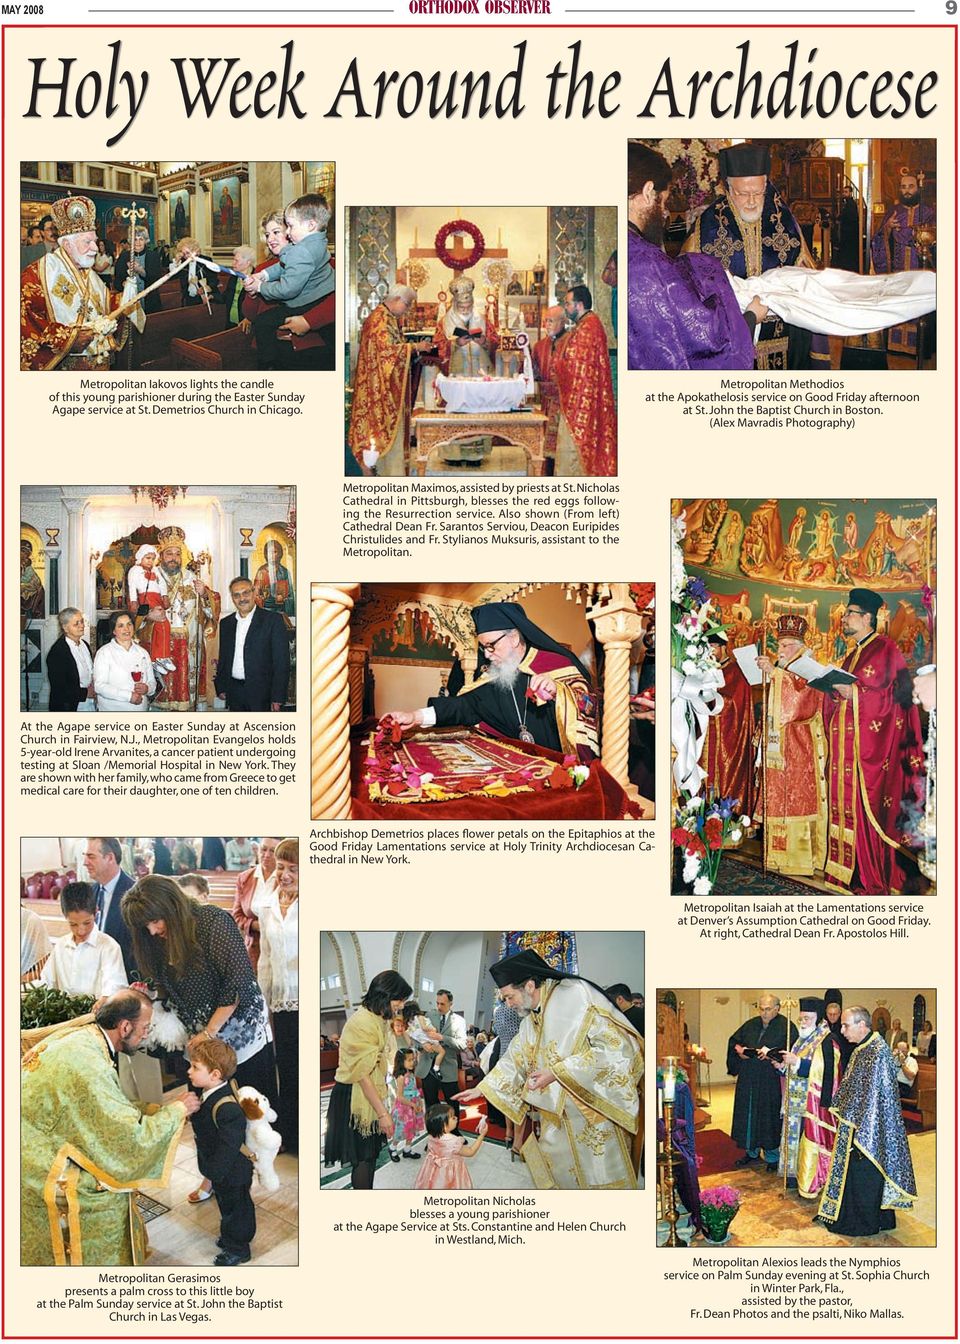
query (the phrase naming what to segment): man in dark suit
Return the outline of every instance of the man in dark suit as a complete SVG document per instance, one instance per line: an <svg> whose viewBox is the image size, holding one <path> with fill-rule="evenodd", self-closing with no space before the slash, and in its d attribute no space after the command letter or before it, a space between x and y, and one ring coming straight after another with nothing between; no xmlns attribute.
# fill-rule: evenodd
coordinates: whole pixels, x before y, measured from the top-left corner
<svg viewBox="0 0 960 1344"><path fill-rule="evenodd" d="M437 1104L441 1097L452 1105L459 1117L459 1104L453 1099L459 1090L459 1051L466 1047L466 1023L462 1015L454 1012L452 995L449 990L439 989L436 995L436 1013L428 1012L426 1016L433 1027L441 1033L441 1040L438 1044L444 1048L445 1054L440 1066L439 1077L434 1068L436 1050L427 1045L419 1047L415 1072L422 1082L425 1102L427 1107Z"/></svg>
<svg viewBox="0 0 960 1344"><path fill-rule="evenodd" d="M46 662L50 691L48 709L55 712L76 712L80 703L93 698L93 661L90 646L83 637L84 617L79 609L68 607L58 613L61 634L48 650Z"/></svg>
<svg viewBox="0 0 960 1344"><path fill-rule="evenodd" d="M122 852L119 840L113 837L88 838L83 862L95 887L97 902L96 927L113 937L120 945L128 979L132 982L137 979L131 932L122 917L121 900L124 893L134 885L134 881L121 867Z"/></svg>
<svg viewBox="0 0 960 1344"><path fill-rule="evenodd" d="M617 1007L636 1029L641 1036L645 1036L645 1016L643 1007L634 1003L632 992L628 986L621 982L607 987L604 992L608 1000Z"/></svg>
<svg viewBox="0 0 960 1344"><path fill-rule="evenodd" d="M249 579L237 577L230 583L230 595L236 611L221 620L219 628L219 657L215 683L217 694L225 700L227 711L246 712L280 711L286 700L290 666L290 651L286 628L280 615L257 606L254 586Z"/></svg>

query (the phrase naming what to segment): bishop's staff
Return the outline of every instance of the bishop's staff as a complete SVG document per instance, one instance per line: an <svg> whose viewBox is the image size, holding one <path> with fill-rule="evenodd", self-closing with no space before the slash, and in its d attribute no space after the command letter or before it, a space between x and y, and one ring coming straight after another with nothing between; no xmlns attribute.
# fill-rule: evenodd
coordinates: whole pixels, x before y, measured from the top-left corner
<svg viewBox="0 0 960 1344"><path fill-rule="evenodd" d="M791 1098L790 1081L790 1065L786 1062L784 1070L783 1116L781 1138L782 1181L780 1197L786 1199L790 1157L789 1138L790 1102ZM799 1009L799 1000L794 998L783 998L780 1003L781 1011L785 1012L787 1019L786 1039L788 1052L792 1052L791 1029L793 1025L792 1012ZM799 1134L798 1136L798 1157L799 1155Z"/></svg>
<svg viewBox="0 0 960 1344"><path fill-rule="evenodd" d="M129 209L121 208L120 213L121 217L129 220L128 237L128 274L136 274L133 270L135 263L135 244L138 221L146 218L147 212L145 208L138 208L134 200ZM128 370L133 368L133 337L131 332L127 344L127 360ZM139 284L137 290L138 302L140 297ZM145 281L145 267L144 269L144 283Z"/></svg>

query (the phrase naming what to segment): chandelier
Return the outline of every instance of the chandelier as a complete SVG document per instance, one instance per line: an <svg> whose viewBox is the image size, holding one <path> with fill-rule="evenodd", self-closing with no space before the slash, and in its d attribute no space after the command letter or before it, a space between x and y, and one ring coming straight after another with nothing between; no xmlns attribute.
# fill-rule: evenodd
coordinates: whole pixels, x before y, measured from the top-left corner
<svg viewBox="0 0 960 1344"><path fill-rule="evenodd" d="M188 487L184 486L164 485L131 485L129 488L135 499L139 500L141 495L147 496L151 501L155 509L160 511L164 509L180 495L186 496Z"/></svg>

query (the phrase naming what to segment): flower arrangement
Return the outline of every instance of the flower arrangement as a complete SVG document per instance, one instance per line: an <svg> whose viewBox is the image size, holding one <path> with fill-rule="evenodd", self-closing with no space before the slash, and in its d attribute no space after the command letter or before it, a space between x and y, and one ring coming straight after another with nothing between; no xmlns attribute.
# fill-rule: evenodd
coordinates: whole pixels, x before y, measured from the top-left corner
<svg viewBox="0 0 960 1344"><path fill-rule="evenodd" d="M721 1242L726 1239L730 1223L739 1210L741 1201L741 1193L737 1188L724 1185L701 1191L700 1200L700 1212L705 1234L709 1241Z"/></svg>
<svg viewBox="0 0 960 1344"><path fill-rule="evenodd" d="M682 880L688 884L693 883L693 895L709 896L714 889L724 846L731 847L740 843L745 828L751 824L751 817L737 814L738 798L717 798L710 794L680 801L677 806L676 823L671 833L672 842L679 850L683 859Z"/></svg>
<svg viewBox="0 0 960 1344"><path fill-rule="evenodd" d="M439 228L434 241L434 247L438 259L450 269L461 272L470 269L480 261L485 251L485 239L479 228L474 224L464 219L456 219ZM448 249L446 240L451 235L469 235L473 245L470 250L462 254L457 254Z"/></svg>

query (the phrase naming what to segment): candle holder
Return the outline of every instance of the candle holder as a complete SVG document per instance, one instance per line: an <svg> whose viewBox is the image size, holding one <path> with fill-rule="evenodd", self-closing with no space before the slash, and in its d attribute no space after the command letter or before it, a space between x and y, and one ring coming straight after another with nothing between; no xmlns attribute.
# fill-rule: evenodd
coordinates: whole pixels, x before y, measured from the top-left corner
<svg viewBox="0 0 960 1344"><path fill-rule="evenodd" d="M664 1129L662 1152L657 1162L660 1169L661 1213L669 1228L664 1247L685 1249L687 1245L677 1233L678 1215L674 1174L675 1152L672 1138L678 1062L677 1057L666 1056L662 1064L662 1098Z"/></svg>

